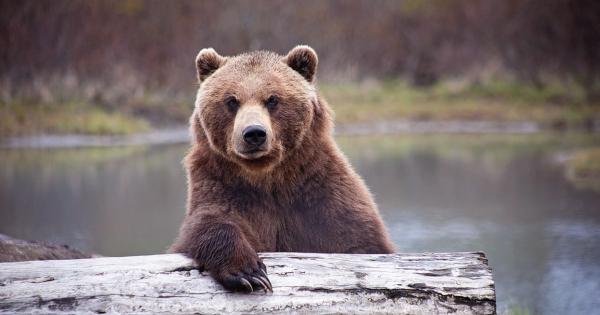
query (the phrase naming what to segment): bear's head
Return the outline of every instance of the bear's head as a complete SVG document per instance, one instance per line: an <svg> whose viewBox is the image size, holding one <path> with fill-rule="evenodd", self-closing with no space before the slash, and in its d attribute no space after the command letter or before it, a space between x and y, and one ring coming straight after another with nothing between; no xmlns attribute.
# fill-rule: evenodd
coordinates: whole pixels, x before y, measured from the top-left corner
<svg viewBox="0 0 600 315"><path fill-rule="evenodd" d="M328 108L323 108L327 104L321 104L314 85L318 59L314 50L307 46L297 46L284 56L264 51L253 52L231 57L220 56L213 48L202 49L196 59L197 74L200 85L197 95L192 123L198 141L205 139L211 150L253 172L258 172L270 169L284 160L288 154L301 149L307 138L315 136L315 127L321 120L328 120Z"/></svg>

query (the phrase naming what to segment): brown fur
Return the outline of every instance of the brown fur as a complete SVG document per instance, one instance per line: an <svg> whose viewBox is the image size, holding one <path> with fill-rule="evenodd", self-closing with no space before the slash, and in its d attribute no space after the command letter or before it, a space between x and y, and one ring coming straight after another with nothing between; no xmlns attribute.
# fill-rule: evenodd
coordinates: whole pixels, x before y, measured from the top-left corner
<svg viewBox="0 0 600 315"><path fill-rule="evenodd" d="M188 177L188 209L178 238L172 246L171 251L184 253L194 259L228 289L251 291L245 283L244 278L255 288L261 287L256 280L264 267L255 252L268 251L284 251L338 253L391 253L393 249L371 195L362 180L354 171L336 145L332 136L332 113L327 103L317 93L313 84L318 57L308 46L298 46L284 57L270 52L254 52L232 57L220 57L213 49L201 51L196 62L201 83L194 112L190 120L193 137L192 147L185 160ZM268 112L272 130L269 140L270 150L263 156L254 160L240 157L232 143L237 136L233 131L236 112L228 109L223 100L232 95L239 99L240 107L249 104L262 104L272 95L277 95L279 102L276 108Z"/></svg>

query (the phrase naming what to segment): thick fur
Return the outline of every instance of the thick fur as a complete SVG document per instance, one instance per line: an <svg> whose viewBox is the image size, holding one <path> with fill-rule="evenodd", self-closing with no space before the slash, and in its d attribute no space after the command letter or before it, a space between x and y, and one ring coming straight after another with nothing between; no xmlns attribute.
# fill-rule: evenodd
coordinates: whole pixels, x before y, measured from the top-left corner
<svg viewBox="0 0 600 315"><path fill-rule="evenodd" d="M188 210L178 237L170 251L185 253L228 289L248 291L261 287L266 277L260 278L264 267L256 253L263 251L282 251L340 253L391 253L393 248L371 195L361 178L356 174L336 145L332 136L332 113L327 103L317 93L313 83L316 66L316 54L308 46L300 46L283 56L268 52L254 52L232 57L222 57L210 50L208 62L197 60L199 77L202 82L190 122L193 136L192 147L185 160L188 177ZM269 111L273 132L272 148L267 155L257 160L246 160L235 154L231 139L235 114L223 102L229 95L235 95L240 101L240 105L261 103L271 95L277 95L279 100L277 108ZM249 289L246 281L253 285Z"/></svg>

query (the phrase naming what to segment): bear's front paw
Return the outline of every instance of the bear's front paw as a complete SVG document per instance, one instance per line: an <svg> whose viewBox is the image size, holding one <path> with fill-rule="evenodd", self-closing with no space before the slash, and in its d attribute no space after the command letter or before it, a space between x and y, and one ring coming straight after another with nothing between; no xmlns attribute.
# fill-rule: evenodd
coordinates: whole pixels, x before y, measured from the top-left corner
<svg viewBox="0 0 600 315"><path fill-rule="evenodd" d="M256 290L261 290L273 292L271 283L266 274L266 267L259 257L239 264L232 264L225 266L214 272L212 272L213 277L227 289L231 291L251 293Z"/></svg>

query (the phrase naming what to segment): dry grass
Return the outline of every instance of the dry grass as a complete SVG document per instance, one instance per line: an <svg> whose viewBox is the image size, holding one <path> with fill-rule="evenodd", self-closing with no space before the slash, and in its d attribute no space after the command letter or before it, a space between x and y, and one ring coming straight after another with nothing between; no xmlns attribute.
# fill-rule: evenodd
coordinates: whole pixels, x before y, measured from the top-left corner
<svg viewBox="0 0 600 315"><path fill-rule="evenodd" d="M119 112L109 111L94 106L73 104L65 105L42 105L30 106L18 104L0 106L0 135L7 136L15 136L46 133L51 134L125 134L150 130L150 125L146 120L129 116Z"/></svg>
<svg viewBox="0 0 600 315"><path fill-rule="evenodd" d="M567 178L577 186L594 190L600 190L600 148L595 147L593 148L584 149L576 151L573 155L567 162L566 168Z"/></svg>
<svg viewBox="0 0 600 315"><path fill-rule="evenodd" d="M335 110L337 122L343 124L357 122L373 122L398 119L440 121L456 120L519 121L536 121L549 128L562 127L581 127L600 117L600 107L584 103L582 95L577 93L568 94L566 89L555 88L537 89L501 82L480 86L476 86L455 82L448 82L426 89L417 89L399 80L382 83L375 82L359 84L323 85L321 90Z"/></svg>

